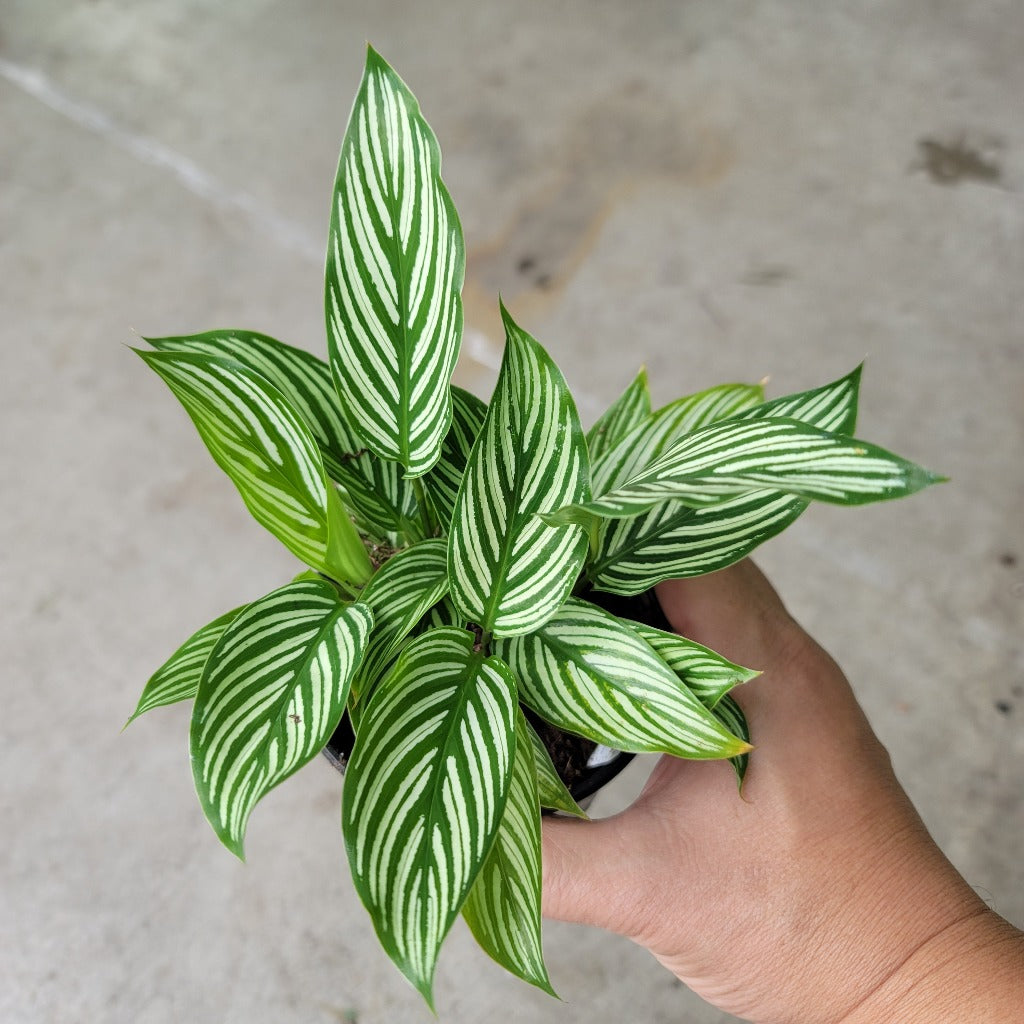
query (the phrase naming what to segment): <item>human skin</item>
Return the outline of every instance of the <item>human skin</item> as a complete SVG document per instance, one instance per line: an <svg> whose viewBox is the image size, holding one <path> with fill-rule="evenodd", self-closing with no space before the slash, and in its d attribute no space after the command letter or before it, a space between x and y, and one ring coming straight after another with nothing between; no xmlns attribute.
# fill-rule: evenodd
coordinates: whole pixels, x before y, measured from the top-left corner
<svg viewBox="0 0 1024 1024"><path fill-rule="evenodd" d="M733 692L746 714L755 745L741 798L730 766L720 762L689 762L663 756L637 801L615 817L588 822L548 818L544 824L544 915L608 929L641 944L690 988L721 1009L760 1024L978 1024L1024 1020L1024 935L988 908L932 842L839 667L794 621L757 567L748 560L711 576L659 585L657 595L673 629L763 673L754 683Z"/></svg>

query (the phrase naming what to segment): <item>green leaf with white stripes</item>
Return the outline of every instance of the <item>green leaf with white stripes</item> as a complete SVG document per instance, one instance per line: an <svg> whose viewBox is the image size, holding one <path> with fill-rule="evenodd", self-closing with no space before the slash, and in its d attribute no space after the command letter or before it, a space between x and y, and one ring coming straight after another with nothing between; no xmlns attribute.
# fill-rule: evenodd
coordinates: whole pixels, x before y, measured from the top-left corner
<svg viewBox="0 0 1024 1024"><path fill-rule="evenodd" d="M224 614L197 631L185 641L149 679L135 709L125 726L150 709L194 698L207 659L226 628L246 606L242 605Z"/></svg>
<svg viewBox="0 0 1024 1024"><path fill-rule="evenodd" d="M527 737L528 725L521 711L517 709L516 742L507 802L494 843L463 907L462 913L476 940L492 959L516 976L554 996L543 958L541 926L541 858L540 807L533 748Z"/></svg>
<svg viewBox="0 0 1024 1024"><path fill-rule="evenodd" d="M416 625L430 609L446 595L448 588L446 543L438 539L430 539L418 543L397 553L380 568L360 595L360 601L372 609L375 625L353 686L353 695L361 700L365 697Z"/></svg>
<svg viewBox="0 0 1024 1024"><path fill-rule="evenodd" d="M547 748L534 728L524 716L525 733L522 729L518 736L527 736L533 748L537 784L541 806L548 809L555 810L583 819L587 818L586 814L578 805L555 768Z"/></svg>
<svg viewBox="0 0 1024 1024"><path fill-rule="evenodd" d="M561 728L622 751L662 752L693 759L726 758L743 752L748 745L727 731L642 638L614 616L587 602L571 598L555 615L533 633L496 642L496 653L509 664L519 683L519 697L540 716Z"/></svg>
<svg viewBox="0 0 1024 1024"><path fill-rule="evenodd" d="M652 412L646 369L642 367L634 379L591 428L586 435L591 464L596 465L600 458L614 447L634 428L648 419Z"/></svg>
<svg viewBox="0 0 1024 1024"><path fill-rule="evenodd" d="M469 392L454 385L451 389L453 404L453 415L452 424L442 445L441 457L426 478L427 489L443 527L445 534L449 533L458 493L473 446L482 428L487 413L487 404Z"/></svg>
<svg viewBox="0 0 1024 1024"><path fill-rule="evenodd" d="M374 618L366 605L341 602L334 587L326 581L292 582L247 606L229 625L206 663L196 696L189 736L195 784L205 814L224 844L241 858L247 819L260 798L318 754L342 718L351 679L367 642Z"/></svg>
<svg viewBox="0 0 1024 1024"><path fill-rule="evenodd" d="M498 637L531 631L556 612L575 584L585 556L588 539L576 525L550 527L537 514L551 512L563 505L583 501L589 496L587 451L577 412L561 373L540 345L514 323L502 306L507 339L501 370L485 422L470 458L458 496L449 539L449 568L452 601L467 618Z"/></svg>
<svg viewBox="0 0 1024 1024"><path fill-rule="evenodd" d="M463 629L469 627L466 618L457 611L449 596L445 597L427 612L417 627L417 633L421 633L431 629L446 627L456 627Z"/></svg>
<svg viewBox="0 0 1024 1024"><path fill-rule="evenodd" d="M326 476L320 453L309 431L278 389L263 377L240 364L194 352L138 352L142 359L161 376L186 410L215 461L233 481L253 517L279 539L297 558L337 579L359 585L370 576L371 566L360 539Z"/></svg>
<svg viewBox="0 0 1024 1024"><path fill-rule="evenodd" d="M598 556L588 568L588 575L596 589L627 596L638 595L663 580L703 575L733 564L793 523L809 504L805 500L771 491L756 491L703 509L695 509L678 502L666 502L641 516L610 521L602 535L602 546Z"/></svg>
<svg viewBox="0 0 1024 1024"><path fill-rule="evenodd" d="M399 465L376 458L365 449L343 416L329 366L312 354L254 331L218 330L190 336L145 339L159 351L193 351L232 360L267 378L280 392L309 429L320 450L328 476L343 487L348 503L374 536L394 544L413 541L422 536L413 484L403 478Z"/></svg>
<svg viewBox="0 0 1024 1024"><path fill-rule="evenodd" d="M663 407L631 430L600 459L592 464L591 483L594 495L601 495L627 482L658 459L686 434L756 407L763 402L764 394L761 385L725 384L679 399Z"/></svg>
<svg viewBox="0 0 1024 1024"><path fill-rule="evenodd" d="M714 711L715 715L726 728L749 743L750 739L750 733L746 718L738 703L730 696L726 694L716 706ZM738 788L742 791L743 784L749 761L749 753L745 752L729 759L736 776Z"/></svg>
<svg viewBox="0 0 1024 1024"><path fill-rule="evenodd" d="M440 177L440 152L435 136L420 112L416 99L387 63L369 48L363 78L341 150L332 206L325 286L325 309L331 367L351 423L367 448L379 456L402 464L411 478L422 475L436 463L452 417L449 382L460 348L463 316L461 297L465 259L461 227L453 204Z"/></svg>
<svg viewBox="0 0 1024 1024"><path fill-rule="evenodd" d="M588 575L598 589L631 596L644 591L662 580L702 575L734 563L794 522L809 504L808 500L772 491L750 493L708 508L696 509L677 501L667 502L638 517L607 521L601 530L599 552L588 566ZM859 367L850 374L823 387L775 399L736 414L739 419L751 419L777 415L797 419L830 432L848 434L855 430L860 372Z"/></svg>
<svg viewBox="0 0 1024 1024"><path fill-rule="evenodd" d="M773 490L812 500L851 505L904 497L942 479L919 466L867 442L821 431L795 419L771 418L723 421L686 436L648 467L626 483L588 503L566 507L548 521L590 523L594 517L618 518L642 514L661 501L678 500L698 508L748 491Z"/></svg>
<svg viewBox="0 0 1024 1024"><path fill-rule="evenodd" d="M712 710L733 687L747 682L759 675L759 671L736 665L710 649L677 634L666 632L639 622L620 620L646 642L707 709Z"/></svg>
<svg viewBox="0 0 1024 1024"><path fill-rule="evenodd" d="M506 664L474 650L475 637L464 629L444 628L426 633L409 644L376 690L365 713L344 783L342 821L347 850L357 892L370 914L382 946L404 974L432 1006L432 982L439 950L489 853L503 815L509 789L515 741L516 684Z"/></svg>
<svg viewBox="0 0 1024 1024"><path fill-rule="evenodd" d="M828 384L806 391L794 393L770 400L738 413L735 418L739 419L786 418L798 420L825 431L850 437L856 429L860 383L863 366L859 365L848 374Z"/></svg>

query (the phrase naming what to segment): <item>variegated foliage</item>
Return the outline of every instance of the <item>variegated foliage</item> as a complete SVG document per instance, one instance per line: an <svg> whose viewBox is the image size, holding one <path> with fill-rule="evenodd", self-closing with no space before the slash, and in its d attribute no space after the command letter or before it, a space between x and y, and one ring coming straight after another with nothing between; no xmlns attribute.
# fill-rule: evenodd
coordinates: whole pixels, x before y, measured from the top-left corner
<svg viewBox="0 0 1024 1024"><path fill-rule="evenodd" d="M372 609L375 623L353 687L354 697L365 697L407 639L412 630L428 611L446 595L448 588L446 544L441 539L429 539L398 552L381 567L360 595L360 600Z"/></svg>
<svg viewBox="0 0 1024 1024"><path fill-rule="evenodd" d="M586 435L591 465L596 466L604 454L614 448L635 427L646 421L651 416L652 407L645 367L641 369L635 378L597 421Z"/></svg>
<svg viewBox="0 0 1024 1024"><path fill-rule="evenodd" d="M524 717L523 722L528 737L533 748L539 802L541 807L584 819L588 816L579 806L555 768L549 751L535 730Z"/></svg>
<svg viewBox="0 0 1024 1024"><path fill-rule="evenodd" d="M809 500L776 491L757 491L704 508L693 508L679 500L665 501L639 516L605 521L600 528L600 547L587 566L588 575L597 588L624 595L637 594L665 579L693 576L715 571L737 561L792 523L806 508ZM797 419L828 432L849 436L855 430L860 370L854 372L826 386L772 400L737 413L736 418L751 419L775 416ZM644 431L637 432L637 443L642 443Z"/></svg>
<svg viewBox="0 0 1024 1024"><path fill-rule="evenodd" d="M676 673L687 688L707 709L713 710L722 698L734 687L754 679L760 672L731 663L719 654L687 638L652 627L645 623L623 620L623 624L635 632L672 671Z"/></svg>
<svg viewBox="0 0 1024 1024"><path fill-rule="evenodd" d="M428 492L444 533L449 534L459 489L474 444L482 428L487 410L487 404L469 392L454 386L451 388L453 404L453 417L451 426L442 445L441 457L426 479Z"/></svg>
<svg viewBox="0 0 1024 1024"><path fill-rule="evenodd" d="M236 362L261 375L275 386L307 427L318 445L328 476L342 487L347 501L369 535L393 544L411 543L423 536L413 484L404 479L399 464L375 458L365 449L342 412L328 365L310 353L252 331L220 330L189 336L145 339L160 351L188 351L204 353Z"/></svg>
<svg viewBox="0 0 1024 1024"><path fill-rule="evenodd" d="M225 845L241 858L247 820L258 799L318 754L342 717L350 684L374 622L371 611L363 604L342 602L333 586L325 581L295 581L250 604L230 623L206 662L196 695L191 725L190 742L195 785L206 816Z"/></svg>
<svg viewBox="0 0 1024 1024"><path fill-rule="evenodd" d="M571 506L550 517L553 523L578 522L589 525L595 518L619 518L642 514L663 501L676 500L699 508L755 490L776 490L813 500L850 505L906 496L936 481L936 476L916 465L864 441L830 434L793 419L771 417L752 420L728 420L689 434L627 482L587 503Z"/></svg>
<svg viewBox="0 0 1024 1024"><path fill-rule="evenodd" d="M436 463L452 416L448 384L461 343L464 246L458 216L440 176L440 153L435 136L420 113L416 99L392 69L371 49L342 147L334 193L326 270L326 318L331 366L350 421L366 447L380 457L401 463L410 477L421 476Z"/></svg>
<svg viewBox="0 0 1024 1024"><path fill-rule="evenodd" d="M316 441L280 391L261 375L237 363L192 351L138 352L145 362L161 376L184 406L214 459L234 482L251 514L303 562L339 580L359 585L370 576L371 567L361 541L326 474Z"/></svg>
<svg viewBox="0 0 1024 1024"><path fill-rule="evenodd" d="M676 400L637 423L598 459L593 461L591 483L594 495L598 497L612 491L626 483L655 462L683 437L708 425L755 407L764 400L763 388L758 385L728 384L719 386Z"/></svg>
<svg viewBox="0 0 1024 1024"><path fill-rule="evenodd" d="M138 702L137 706L127 724L150 709L194 698L205 666L210 654L227 627L246 606L242 606L224 614L200 629L187 639L149 679Z"/></svg>
<svg viewBox="0 0 1024 1024"><path fill-rule="evenodd" d="M694 759L725 758L744 752L748 745L727 731L680 679L636 632L612 615L584 601L570 598L557 613L531 634L495 641L495 652L510 666L518 682L520 698L543 718L557 726L619 750L661 752Z"/></svg>
<svg viewBox="0 0 1024 1024"><path fill-rule="evenodd" d="M432 983L439 947L459 912L493 845L508 797L515 743L516 686L507 666L474 650L473 634L453 627L429 631L408 645L369 703L347 772L343 796L343 829L356 889L370 913L380 941L393 960L430 1004Z"/></svg>
<svg viewBox="0 0 1024 1024"><path fill-rule="evenodd" d="M517 735L507 802L494 843L470 892L462 912L475 938L493 959L517 976L553 995L542 952L541 921L541 864L540 809L534 748L528 733L529 727L520 709L517 713Z"/></svg>
<svg viewBox="0 0 1024 1024"><path fill-rule="evenodd" d="M372 48L341 150L331 208L325 287L329 364L255 331L221 331L152 340L156 352L140 353L182 402L216 461L229 474L253 515L310 568L291 583L195 632L149 680L134 712L194 697L190 747L196 787L205 812L223 842L241 857L246 822L257 800L321 750L347 706L356 737L344 788L342 821L354 881L385 950L429 1002L439 947L460 910L486 951L515 974L550 992L540 936L540 806L583 816L517 701L551 724L618 750L663 752L686 758L730 758L741 783L750 749L747 723L730 690L756 674L689 640L614 616L571 595L592 588L630 595L666 578L711 572L735 561L792 522L813 499L852 504L905 495L939 478L854 437L860 369L828 386L766 402L760 384L713 387L653 411L643 369L585 437L565 381L549 355L502 310L507 347L490 405L449 384L461 338L464 247L459 219L441 179L439 147L411 92Z"/></svg>
<svg viewBox="0 0 1024 1024"><path fill-rule="evenodd" d="M576 525L551 527L540 516L568 503L583 501L589 493L586 445L574 404L559 370L535 340L519 328L502 308L507 340L499 379L482 428L467 465L456 503L449 543L449 570L452 600L459 611L489 634L509 636L534 630L556 611L576 583L586 553L587 539Z"/></svg>
<svg viewBox="0 0 1024 1024"><path fill-rule="evenodd" d="M740 706L732 696L726 695L715 705L714 714L725 727L745 741L750 741L750 734L746 718ZM729 759L736 775L738 788L742 789L750 757L749 750L734 756Z"/></svg>

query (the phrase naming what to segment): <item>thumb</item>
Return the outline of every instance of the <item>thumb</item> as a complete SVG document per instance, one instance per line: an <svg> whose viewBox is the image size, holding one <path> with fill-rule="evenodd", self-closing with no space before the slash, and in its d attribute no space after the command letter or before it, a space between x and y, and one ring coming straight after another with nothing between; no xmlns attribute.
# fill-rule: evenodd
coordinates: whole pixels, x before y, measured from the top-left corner
<svg viewBox="0 0 1024 1024"><path fill-rule="evenodd" d="M544 917L622 932L625 915L619 894L628 888L627 848L623 843L615 819L585 821L577 819L546 817L542 821L543 909Z"/></svg>

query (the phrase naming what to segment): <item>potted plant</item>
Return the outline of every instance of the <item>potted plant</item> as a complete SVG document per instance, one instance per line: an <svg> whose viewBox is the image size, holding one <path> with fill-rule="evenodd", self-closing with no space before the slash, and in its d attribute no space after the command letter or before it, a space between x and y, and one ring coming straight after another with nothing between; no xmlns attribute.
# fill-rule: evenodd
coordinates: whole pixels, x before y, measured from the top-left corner
<svg viewBox="0 0 1024 1024"><path fill-rule="evenodd" d="M940 478L853 435L860 369L819 389L766 401L760 384L713 387L653 411L643 371L586 434L561 373L544 349L502 309L507 346L490 404L450 384L462 330L463 241L458 216L440 177L440 149L413 96L386 62L371 49L341 151L331 210L325 300L329 363L256 332L227 330L153 340L140 356L172 389L253 515L308 568L289 583L222 616L193 634L148 681L134 714L177 701L194 700L189 743L195 784L204 812L224 845L241 857L247 820L258 799L320 753L334 735L334 758L348 761L341 822L354 882L386 952L430 1004L437 951L460 912L487 953L517 976L551 992L541 950L540 808L582 814L538 733L622 752L655 751L686 758L729 758L741 782L750 745L743 713L728 691L756 674L680 636L601 606L644 594L662 579L711 572L737 560L794 521L812 499L850 505L904 496Z"/></svg>

